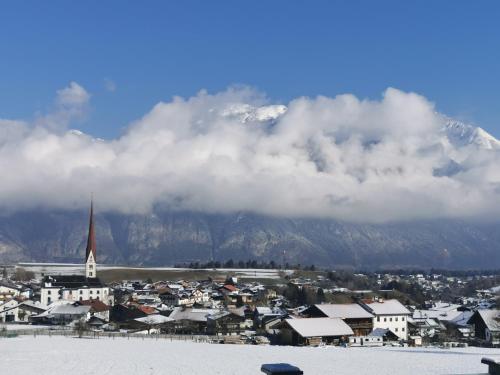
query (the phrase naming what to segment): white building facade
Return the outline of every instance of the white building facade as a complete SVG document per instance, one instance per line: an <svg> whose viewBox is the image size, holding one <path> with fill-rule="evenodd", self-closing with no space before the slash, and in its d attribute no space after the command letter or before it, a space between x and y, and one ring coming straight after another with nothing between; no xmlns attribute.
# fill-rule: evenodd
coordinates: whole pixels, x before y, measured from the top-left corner
<svg viewBox="0 0 500 375"><path fill-rule="evenodd" d="M397 300L393 299L389 300L382 300L362 304L366 309L374 315L373 320L373 329L379 328L388 329L401 339L406 341L408 338L408 319L411 314L409 310Z"/></svg>

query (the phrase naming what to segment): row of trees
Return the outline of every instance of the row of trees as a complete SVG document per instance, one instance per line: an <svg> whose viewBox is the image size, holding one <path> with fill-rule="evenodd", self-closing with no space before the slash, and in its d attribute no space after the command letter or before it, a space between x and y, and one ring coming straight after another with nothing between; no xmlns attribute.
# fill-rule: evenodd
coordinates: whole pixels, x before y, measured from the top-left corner
<svg viewBox="0 0 500 375"><path fill-rule="evenodd" d="M16 281L29 281L35 278L35 276L34 272L25 269L21 267L16 267L14 272L11 278ZM8 272L6 267L3 267L2 272L2 278L7 280L8 276Z"/></svg>
<svg viewBox="0 0 500 375"><path fill-rule="evenodd" d="M316 267L313 265L302 266L301 264L293 264L285 263L284 265L276 262L272 260L268 262L266 261L248 260L244 261L242 260L234 261L232 258L224 262L220 261L197 262L193 262L182 264L176 264L175 267L179 268L202 269L213 268L244 269L283 269L306 270L315 271Z"/></svg>

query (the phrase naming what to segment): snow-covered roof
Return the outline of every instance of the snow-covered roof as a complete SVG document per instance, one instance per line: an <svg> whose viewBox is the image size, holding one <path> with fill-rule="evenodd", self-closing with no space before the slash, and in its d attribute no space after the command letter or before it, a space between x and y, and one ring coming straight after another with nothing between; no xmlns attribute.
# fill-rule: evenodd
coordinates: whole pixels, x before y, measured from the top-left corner
<svg viewBox="0 0 500 375"><path fill-rule="evenodd" d="M442 302L436 302L435 305L430 308L430 310L437 311L449 312L450 311L455 311L461 306L457 304L453 304Z"/></svg>
<svg viewBox="0 0 500 375"><path fill-rule="evenodd" d="M37 317L47 317L55 315L82 315L87 314L90 310L90 306L79 305L69 304L58 304L54 305L50 304L49 309L35 316Z"/></svg>
<svg viewBox="0 0 500 375"><path fill-rule="evenodd" d="M428 318L437 319L441 321L449 321L454 320L458 317L462 315L462 312L454 310L449 311L441 310L415 310L412 315L413 319L417 320L418 319L426 319Z"/></svg>
<svg viewBox="0 0 500 375"><path fill-rule="evenodd" d="M452 319L451 318L451 322L459 326L465 326L468 324L468 320L470 319L473 314L473 311L464 311Z"/></svg>
<svg viewBox="0 0 500 375"><path fill-rule="evenodd" d="M352 303L354 304L318 304L314 306L326 315L331 318L352 319L367 318L371 318L374 316L363 308L360 305Z"/></svg>
<svg viewBox="0 0 500 375"><path fill-rule="evenodd" d="M191 308L184 309L181 307L176 307L172 312L169 317L175 320L186 320L197 321L202 322L207 320L207 316L220 312L216 309L189 309Z"/></svg>
<svg viewBox="0 0 500 375"><path fill-rule="evenodd" d="M410 311L396 299L392 299L388 300L384 300L383 302L373 302L365 305L376 315L409 315Z"/></svg>
<svg viewBox="0 0 500 375"><path fill-rule="evenodd" d="M27 301L23 301L22 304L23 305L31 307L42 310L47 310L48 308L47 306L38 301L26 300Z"/></svg>
<svg viewBox="0 0 500 375"><path fill-rule="evenodd" d="M500 311L498 310L478 310L477 312L481 317L490 331L500 331Z"/></svg>
<svg viewBox="0 0 500 375"><path fill-rule="evenodd" d="M166 323L174 320L175 319L158 314L153 314L155 315L150 315L145 317L137 318L134 320L136 321L147 324L154 325Z"/></svg>
<svg viewBox="0 0 500 375"><path fill-rule="evenodd" d="M313 337L336 336L346 336L354 334L352 330L342 319L336 318L306 318L302 319L285 319L286 323L294 330L303 337Z"/></svg>

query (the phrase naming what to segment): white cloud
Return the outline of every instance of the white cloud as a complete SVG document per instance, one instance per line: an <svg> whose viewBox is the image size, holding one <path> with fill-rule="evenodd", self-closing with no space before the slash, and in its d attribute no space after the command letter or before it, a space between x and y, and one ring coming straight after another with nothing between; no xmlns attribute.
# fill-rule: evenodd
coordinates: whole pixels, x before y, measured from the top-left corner
<svg viewBox="0 0 500 375"><path fill-rule="evenodd" d="M245 87L210 95L203 91L190 99L174 98L171 102L158 104L142 118L131 124L124 136L105 142L75 131L54 131L51 126L14 123L13 129L0 121L0 172L5 178L0 187L0 201L5 209L28 208L41 205L62 208L86 206L90 190L94 192L100 209L145 213L158 206L174 209L213 212L251 211L271 215L329 217L345 220L373 222L443 217L479 217L498 214L500 210L495 204L500 194L499 150L482 150L475 147L456 147L450 143L443 132L444 119L424 97L390 88L379 101L360 100L351 94L334 97L298 98L288 103L287 107L269 106L262 94ZM91 97L81 86L72 82L69 87L58 92L57 103L80 111ZM461 171L442 177L435 173L436 168L445 168L452 159L461 164ZM67 123L68 116L50 114L44 117Z"/></svg>
<svg viewBox="0 0 500 375"><path fill-rule="evenodd" d="M73 121L82 119L86 116L91 95L81 86L75 82L70 82L69 86L59 90L58 89L53 109L50 113L43 115L39 115L34 122L34 126L45 128L55 132L64 131Z"/></svg>
<svg viewBox="0 0 500 375"><path fill-rule="evenodd" d="M90 99L90 94L81 86L75 82L70 82L69 86L64 88L57 91L57 103L61 106L70 106L68 107L81 106L87 104Z"/></svg>
<svg viewBox="0 0 500 375"><path fill-rule="evenodd" d="M104 85L105 89L109 92L115 92L117 88L116 83L112 80L108 78L105 78L104 81Z"/></svg>

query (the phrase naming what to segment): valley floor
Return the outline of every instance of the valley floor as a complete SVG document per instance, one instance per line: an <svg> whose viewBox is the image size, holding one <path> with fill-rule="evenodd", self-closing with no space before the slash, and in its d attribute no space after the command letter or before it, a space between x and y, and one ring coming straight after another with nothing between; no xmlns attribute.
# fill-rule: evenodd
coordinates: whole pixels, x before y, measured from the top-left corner
<svg viewBox="0 0 500 375"><path fill-rule="evenodd" d="M2 364L2 372L11 375L22 375L26 374L49 375L70 374L74 375L95 374L145 375L174 374L242 375L261 374L260 369L261 364L283 362L292 364L301 368L305 375L339 374L352 375L375 374L379 375L426 374L475 374L487 372L487 367L479 362L485 356L500 359L500 350L479 348L441 349L385 348L337 348L333 347L319 348L207 344L153 339L149 338L141 339L107 338L93 339L65 337L39 337L21 336L16 338L0 339L0 356Z"/></svg>

